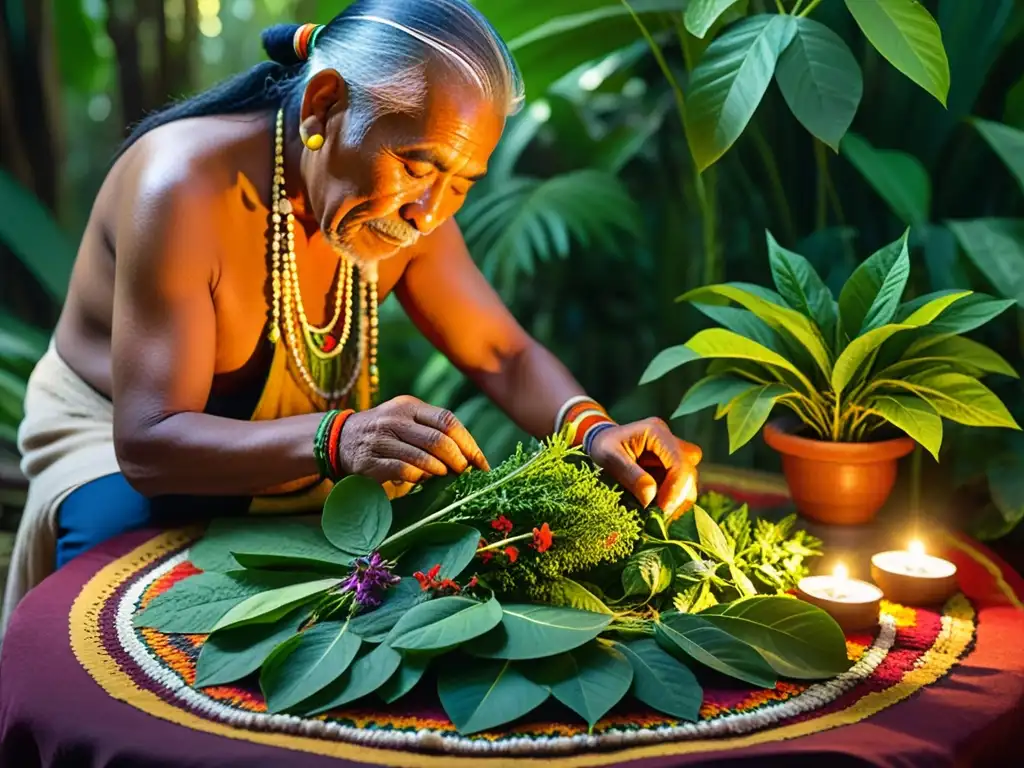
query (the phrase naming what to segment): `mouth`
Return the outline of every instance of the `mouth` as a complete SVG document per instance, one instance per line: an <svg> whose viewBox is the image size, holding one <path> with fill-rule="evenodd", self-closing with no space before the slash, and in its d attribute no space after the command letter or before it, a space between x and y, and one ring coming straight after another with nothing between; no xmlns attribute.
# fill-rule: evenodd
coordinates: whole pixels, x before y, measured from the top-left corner
<svg viewBox="0 0 1024 768"><path fill-rule="evenodd" d="M388 221L376 220L368 222L366 226L379 238L389 244L401 248L406 247L414 243L418 237L419 233L409 227L404 225L400 226Z"/></svg>

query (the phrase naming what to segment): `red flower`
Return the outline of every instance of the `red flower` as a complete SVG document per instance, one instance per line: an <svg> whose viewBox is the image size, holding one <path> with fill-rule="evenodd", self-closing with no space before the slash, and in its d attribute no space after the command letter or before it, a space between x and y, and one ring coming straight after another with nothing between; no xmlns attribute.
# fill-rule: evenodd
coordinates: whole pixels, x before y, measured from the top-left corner
<svg viewBox="0 0 1024 768"><path fill-rule="evenodd" d="M478 580L476 576L474 575L467 584L466 587L467 589L471 589L477 586Z"/></svg>
<svg viewBox="0 0 1024 768"><path fill-rule="evenodd" d="M611 548L616 542L618 540L619 534L618 532L612 532L607 538L604 545L606 549Z"/></svg>
<svg viewBox="0 0 1024 768"><path fill-rule="evenodd" d="M426 591L430 589L435 589L440 586L436 580L440 570L440 564L437 564L430 569L426 575L419 571L415 572L413 576L421 586L421 590Z"/></svg>
<svg viewBox="0 0 1024 768"><path fill-rule="evenodd" d="M493 550L487 550L479 553L479 557L484 564L489 563L493 558L495 554Z"/></svg>
<svg viewBox="0 0 1024 768"><path fill-rule="evenodd" d="M322 352L329 353L337 346L338 341L333 335L327 334L323 339L321 343Z"/></svg>
<svg viewBox="0 0 1024 768"><path fill-rule="evenodd" d="M459 592L461 588L460 588L458 584L451 579L444 579L435 587L439 590L450 589L455 592Z"/></svg>
<svg viewBox="0 0 1024 768"><path fill-rule="evenodd" d="M553 539L552 533L547 522L544 522L540 529L533 528L533 541L532 545L538 553L542 553L546 551L551 547Z"/></svg>
<svg viewBox="0 0 1024 768"><path fill-rule="evenodd" d="M508 558L510 563L515 563L518 557L519 553L518 549L514 546L510 546L504 549L504 553Z"/></svg>
<svg viewBox="0 0 1024 768"><path fill-rule="evenodd" d="M503 515L494 520L491 523L491 527L495 530L505 534L510 533L513 528L513 523Z"/></svg>

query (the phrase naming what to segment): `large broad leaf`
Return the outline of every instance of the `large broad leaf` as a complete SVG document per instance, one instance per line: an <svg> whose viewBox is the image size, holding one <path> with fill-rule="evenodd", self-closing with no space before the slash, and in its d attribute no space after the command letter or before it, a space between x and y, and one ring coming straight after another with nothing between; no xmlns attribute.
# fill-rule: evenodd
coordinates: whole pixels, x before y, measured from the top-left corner
<svg viewBox="0 0 1024 768"><path fill-rule="evenodd" d="M561 607L532 604L509 604L504 606L501 622L496 628L476 641L469 650L475 655L489 658L518 660L539 658L574 649L597 637L611 623L612 615Z"/></svg>
<svg viewBox="0 0 1024 768"><path fill-rule="evenodd" d="M811 319L818 325L825 339L833 339L837 320L837 310L834 298L813 267L805 257L781 247L770 233L766 233L769 259L773 280L781 295L789 306Z"/></svg>
<svg viewBox="0 0 1024 768"><path fill-rule="evenodd" d="M707 304L699 302L693 302L694 308L725 328L748 338L774 351L780 351L779 340L777 336L770 326L749 310L716 304Z"/></svg>
<svg viewBox="0 0 1024 768"><path fill-rule="evenodd" d="M850 131L841 142L841 150L844 155L883 199L898 218L905 224L922 226L928 221L931 199L931 183L926 168L915 156L900 151L877 149L864 138Z"/></svg>
<svg viewBox="0 0 1024 768"><path fill-rule="evenodd" d="M928 330L936 334L961 334L970 332L987 323L1014 305L1015 301L1008 299L999 299L976 293L957 302L951 307L947 309L935 320L931 323Z"/></svg>
<svg viewBox="0 0 1024 768"><path fill-rule="evenodd" d="M687 391L671 418L675 418L694 413L709 407L725 404L759 386L751 381L733 376L710 376L700 380Z"/></svg>
<svg viewBox="0 0 1024 768"><path fill-rule="evenodd" d="M690 669L660 647L654 638L646 638L625 643L616 643L615 647L628 659L633 669L633 678L631 692L638 700L656 710L687 721L697 722L703 698L702 688Z"/></svg>
<svg viewBox="0 0 1024 768"><path fill-rule="evenodd" d="M389 678L376 692L385 703L393 703L407 694L417 685L424 676L430 665L433 656L429 654L407 654L402 657L401 664L396 673Z"/></svg>
<svg viewBox="0 0 1024 768"><path fill-rule="evenodd" d="M549 695L548 689L525 676L509 661L474 660L469 664L450 664L443 669L438 679L438 693L444 710L462 735L467 735L499 726L529 713L545 701Z"/></svg>
<svg viewBox="0 0 1024 768"><path fill-rule="evenodd" d="M776 304L735 285L722 284L702 287L691 290L679 298L683 301L700 301L708 303L720 302L724 300L732 301L745 307L777 331L784 332L796 340L811 356L824 375L828 376L832 370L828 352L821 335L812 320L799 312Z"/></svg>
<svg viewBox="0 0 1024 768"><path fill-rule="evenodd" d="M867 406L878 413L921 445L938 461L943 434L942 421L935 409L925 400L913 395L886 395L873 398Z"/></svg>
<svg viewBox="0 0 1024 768"><path fill-rule="evenodd" d="M732 562L735 555L734 546L727 538L718 524L702 507L694 505L692 512L696 530L701 545L707 549L715 556L724 562Z"/></svg>
<svg viewBox="0 0 1024 768"><path fill-rule="evenodd" d="M696 37L703 39L707 33L719 18L740 0L689 0L684 17L684 23L687 30Z"/></svg>
<svg viewBox="0 0 1024 768"><path fill-rule="evenodd" d="M858 62L841 37L824 25L810 18L797 18L796 36L779 59L775 75L783 95L793 114L809 132L837 152L841 140L849 128L857 111L863 92L862 74Z"/></svg>
<svg viewBox="0 0 1024 768"><path fill-rule="evenodd" d="M977 379L960 373L950 372L929 372L907 377L903 385L929 402L940 415L953 421L970 426L1002 427L1016 429L1020 428L1009 412L997 396Z"/></svg>
<svg viewBox="0 0 1024 768"><path fill-rule="evenodd" d="M281 712L287 710L318 692L338 678L354 660L363 640L352 631L348 621L326 621L315 625L277 648L261 667L260 684L270 712Z"/></svg>
<svg viewBox="0 0 1024 768"><path fill-rule="evenodd" d="M1024 131L1004 124L985 120L975 117L971 122L982 136L999 156L1017 179L1023 191L1024 189Z"/></svg>
<svg viewBox="0 0 1024 768"><path fill-rule="evenodd" d="M493 598L483 603L460 596L449 596L435 599L417 606L398 621L385 640L392 647L402 650L427 651L451 648L480 636L496 627L502 619L502 610L497 600Z"/></svg>
<svg viewBox="0 0 1024 768"><path fill-rule="evenodd" d="M359 556L369 555L386 537L392 521L392 512L389 499L382 486L371 478L360 475L351 475L338 482L331 491L325 503L322 524L325 536L336 547L346 552Z"/></svg>
<svg viewBox="0 0 1024 768"><path fill-rule="evenodd" d="M652 548L636 552L627 560L621 576L621 580L625 596L642 596L649 598L664 591L671 585L673 576L671 557L666 548Z"/></svg>
<svg viewBox="0 0 1024 768"><path fill-rule="evenodd" d="M138 627L147 627L168 633L202 634L211 632L227 613L249 599L291 585L302 587L309 582L317 583L315 574L300 573L235 571L231 573L201 573L185 578L152 600L143 611L134 616L133 624Z"/></svg>
<svg viewBox="0 0 1024 768"><path fill-rule="evenodd" d="M629 690L633 679L633 669L626 656L615 648L598 643L590 643L572 651L546 658L526 668L527 675L535 682L546 688L561 703L582 717L591 729L613 707L624 697Z"/></svg>
<svg viewBox="0 0 1024 768"><path fill-rule="evenodd" d="M430 593L424 592L418 582L410 578L404 578L399 584L385 592L382 605L368 612L358 615L352 619L352 630L369 642L379 642L383 640L400 619L415 607L429 599Z"/></svg>
<svg viewBox="0 0 1024 768"><path fill-rule="evenodd" d="M596 595L581 584L566 577L553 580L549 590L550 594L549 601L552 605L572 608L580 610L611 615L613 611Z"/></svg>
<svg viewBox="0 0 1024 768"><path fill-rule="evenodd" d="M996 352L983 344L962 336L933 336L914 342L904 354L900 365L910 365L916 362L945 363L969 367L985 373L994 373L1019 378L1019 374L1008 361Z"/></svg>
<svg viewBox="0 0 1024 768"><path fill-rule="evenodd" d="M647 367L640 380L641 385L657 380L673 370L689 362L699 359L700 356L686 345L679 345L660 351Z"/></svg>
<svg viewBox="0 0 1024 768"><path fill-rule="evenodd" d="M793 39L796 27L795 19L789 15L762 14L745 19L730 27L711 44L691 74L687 97L686 134L698 170L703 171L712 165L731 147L750 121L769 84L779 57Z"/></svg>
<svg viewBox="0 0 1024 768"><path fill-rule="evenodd" d="M436 565L440 565L439 579L454 579L472 562L481 536L476 529L469 526L455 523L433 523L415 531L412 547L399 558L397 572L404 575L410 575L418 571L425 573Z"/></svg>
<svg viewBox="0 0 1024 768"><path fill-rule="evenodd" d="M299 606L309 602L341 584L339 579L322 579L276 588L251 596L233 607L217 621L212 631L253 624L272 623Z"/></svg>
<svg viewBox="0 0 1024 768"><path fill-rule="evenodd" d="M309 616L309 611L300 609L283 617L274 622L223 630L210 634L203 643L196 665L194 687L198 688L234 682L248 676L260 668L275 648L296 635L301 625Z"/></svg>
<svg viewBox="0 0 1024 768"><path fill-rule="evenodd" d="M402 655L385 643L377 646L371 651L362 655L345 671L343 675L321 691L301 704L298 710L310 716L320 714L356 701L377 691L384 686L397 671L402 661Z"/></svg>
<svg viewBox="0 0 1024 768"><path fill-rule="evenodd" d="M996 290L1004 296L1015 301L1019 307L1024 308L1024 219L1003 219L987 218L971 220L946 222L969 258L988 279Z"/></svg>
<svg viewBox="0 0 1024 768"><path fill-rule="evenodd" d="M774 688L777 680L773 669L754 648L714 625L704 618L692 614L672 613L662 617L655 625L656 641L669 652L682 654L687 657L721 673L761 688Z"/></svg>
<svg viewBox="0 0 1024 768"><path fill-rule="evenodd" d="M729 450L731 454L749 442L764 425L779 398L793 391L782 383L761 385L738 396L728 404L727 427L729 438Z"/></svg>
<svg viewBox="0 0 1024 768"><path fill-rule="evenodd" d="M868 40L892 65L932 95L945 107L950 85L950 70L938 24L919 0L846 0L846 5Z"/></svg>
<svg viewBox="0 0 1024 768"><path fill-rule="evenodd" d="M280 567L288 563L293 565L292 570L307 570L301 563L310 566L308 570L333 573L346 571L352 560L351 556L339 551L329 543L319 528L298 522L257 520L241 518L216 518L211 522L202 538L190 547L188 554L189 560L194 566L204 571L224 572L238 570L241 564L232 553L241 553L247 562L262 563L261 567Z"/></svg>
<svg viewBox="0 0 1024 768"><path fill-rule="evenodd" d="M759 596L718 605L700 612L700 617L756 649L779 675L796 679L823 679L833 677L846 671L852 666L847 656L845 635L840 627L828 613L806 602L783 596Z"/></svg>
<svg viewBox="0 0 1024 768"><path fill-rule="evenodd" d="M844 332L849 339L854 339L867 329L869 314L875 322L874 328L889 322L895 314L909 275L909 255L907 249L907 232L900 239L883 247L859 265L844 285L838 300L840 319ZM886 297L880 301L884 285ZM892 314L887 319L883 319L891 309Z"/></svg>

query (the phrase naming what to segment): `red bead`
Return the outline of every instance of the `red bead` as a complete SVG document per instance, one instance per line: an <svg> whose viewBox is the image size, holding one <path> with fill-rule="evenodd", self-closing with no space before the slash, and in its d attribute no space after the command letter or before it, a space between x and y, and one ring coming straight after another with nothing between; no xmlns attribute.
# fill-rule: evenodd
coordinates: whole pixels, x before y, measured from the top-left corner
<svg viewBox="0 0 1024 768"><path fill-rule="evenodd" d="M323 352L328 353L332 351L337 345L337 339L333 335L327 334L324 338L321 343L321 348Z"/></svg>

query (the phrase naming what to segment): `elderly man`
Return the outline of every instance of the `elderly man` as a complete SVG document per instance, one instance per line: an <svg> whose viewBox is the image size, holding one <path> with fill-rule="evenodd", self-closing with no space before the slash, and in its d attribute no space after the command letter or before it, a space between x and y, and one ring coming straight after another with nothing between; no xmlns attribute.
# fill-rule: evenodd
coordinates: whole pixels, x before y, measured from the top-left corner
<svg viewBox="0 0 1024 768"><path fill-rule="evenodd" d="M394 495L429 477L489 466L473 438L451 413L404 395L378 405L377 302L393 291L423 334L525 430L538 437L566 429L594 461L646 505L655 500L669 514L693 499L699 450L678 440L658 419L618 426L558 362L519 326L475 267L453 218L523 99L520 78L505 44L467 0L358 0L326 26L275 27L263 33L268 62L146 119L129 137L101 188L85 232L54 342L31 379L20 443L31 486L5 602L7 613L31 585L88 547L130 528L220 514L318 510L333 482L349 473L373 477Z"/></svg>

